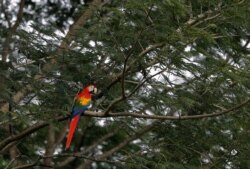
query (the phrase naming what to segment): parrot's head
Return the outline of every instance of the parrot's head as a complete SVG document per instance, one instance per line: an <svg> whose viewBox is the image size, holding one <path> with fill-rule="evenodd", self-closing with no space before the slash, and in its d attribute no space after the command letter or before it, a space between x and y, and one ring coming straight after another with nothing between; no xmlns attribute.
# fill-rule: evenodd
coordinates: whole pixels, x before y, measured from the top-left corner
<svg viewBox="0 0 250 169"><path fill-rule="evenodd" d="M86 88L90 94L97 94L97 89L95 85L90 85L86 87Z"/></svg>

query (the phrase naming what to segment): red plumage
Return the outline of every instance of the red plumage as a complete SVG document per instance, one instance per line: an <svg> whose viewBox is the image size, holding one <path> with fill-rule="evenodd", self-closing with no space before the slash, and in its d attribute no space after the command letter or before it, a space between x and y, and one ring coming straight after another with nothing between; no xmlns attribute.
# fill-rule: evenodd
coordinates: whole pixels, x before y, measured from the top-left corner
<svg viewBox="0 0 250 169"><path fill-rule="evenodd" d="M73 107L71 117L69 131L67 138L65 149L66 151L70 146L71 142L76 128L79 121L81 115L87 110L88 110L91 103L92 95L90 95L97 92L97 91L96 87L94 85L90 85L86 87L75 97L75 103Z"/></svg>
<svg viewBox="0 0 250 169"><path fill-rule="evenodd" d="M71 119L70 125L70 129L68 135L66 143L66 145L65 149L68 149L70 147L71 141L77 125L81 115L80 114Z"/></svg>

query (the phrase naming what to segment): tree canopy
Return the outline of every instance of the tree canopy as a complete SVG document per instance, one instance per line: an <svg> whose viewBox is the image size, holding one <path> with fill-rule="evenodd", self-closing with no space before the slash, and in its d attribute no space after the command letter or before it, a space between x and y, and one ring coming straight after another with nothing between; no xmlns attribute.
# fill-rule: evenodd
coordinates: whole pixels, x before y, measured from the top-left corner
<svg viewBox="0 0 250 169"><path fill-rule="evenodd" d="M0 4L0 144L0 168L73 168L81 169L100 168L139 168L143 169L160 168L178 169L205 168L222 168L229 169L250 167L250 144L250 113L250 0L145 0L141 1L129 0L116 1L98 0L89 1L77 0L48 0L44 1L34 0L2 0ZM101 97L93 101L91 109L85 112L78 125L70 150L64 150L70 112L77 92L87 84L96 84Z"/></svg>

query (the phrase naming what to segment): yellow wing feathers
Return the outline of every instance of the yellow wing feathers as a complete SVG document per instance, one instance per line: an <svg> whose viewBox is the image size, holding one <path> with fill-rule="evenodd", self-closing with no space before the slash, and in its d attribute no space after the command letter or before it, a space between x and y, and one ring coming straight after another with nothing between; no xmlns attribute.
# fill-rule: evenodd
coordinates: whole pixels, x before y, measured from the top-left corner
<svg viewBox="0 0 250 169"><path fill-rule="evenodd" d="M78 100L81 105L86 105L90 104L91 99L89 98L79 98Z"/></svg>

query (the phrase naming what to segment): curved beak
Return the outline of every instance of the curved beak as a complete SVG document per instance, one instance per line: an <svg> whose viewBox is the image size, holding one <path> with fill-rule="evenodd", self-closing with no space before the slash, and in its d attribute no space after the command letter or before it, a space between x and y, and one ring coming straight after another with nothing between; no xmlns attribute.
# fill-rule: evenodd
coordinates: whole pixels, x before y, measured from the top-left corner
<svg viewBox="0 0 250 169"><path fill-rule="evenodd" d="M95 86L93 92L95 94L97 94L97 88Z"/></svg>

